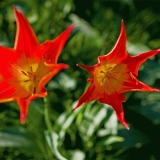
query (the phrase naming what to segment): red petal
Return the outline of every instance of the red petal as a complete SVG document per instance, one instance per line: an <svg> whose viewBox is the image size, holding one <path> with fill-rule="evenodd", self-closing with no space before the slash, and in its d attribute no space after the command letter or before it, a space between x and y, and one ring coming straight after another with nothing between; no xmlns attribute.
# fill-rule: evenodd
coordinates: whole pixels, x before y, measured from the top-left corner
<svg viewBox="0 0 160 160"><path fill-rule="evenodd" d="M160 51L160 50L154 50L146 52L136 55L136 56L129 57L123 62L129 65L128 66L131 72L135 74L136 76L138 75L138 71L141 64L147 60L149 58L159 53Z"/></svg>
<svg viewBox="0 0 160 160"><path fill-rule="evenodd" d="M124 93L120 94L119 93L119 97L121 101L121 102L125 102L126 101L126 97L125 97Z"/></svg>
<svg viewBox="0 0 160 160"><path fill-rule="evenodd" d="M28 109L31 99L32 100L36 99L37 97L41 97L41 98L46 96L47 94L46 90L44 88L40 94L35 94L31 96L26 99L17 99L17 102L20 108L20 120L21 124L24 124L26 120Z"/></svg>
<svg viewBox="0 0 160 160"><path fill-rule="evenodd" d="M109 63L118 63L127 58L128 54L126 50L126 34L125 29L124 22L122 19L121 24L121 29L120 34L116 43L112 50L106 55L104 56L100 56L98 57L98 61L99 63L104 60L106 60L107 63L109 60Z"/></svg>
<svg viewBox="0 0 160 160"><path fill-rule="evenodd" d="M13 96L16 91L16 89L7 82L3 80L3 81L0 82L0 102L7 102L9 98L10 99L14 99Z"/></svg>
<svg viewBox="0 0 160 160"><path fill-rule="evenodd" d="M124 115L122 103L120 99L122 98L120 97L116 94L112 94L107 96L106 97L106 94L104 98L99 99L99 102L104 103L111 105L115 112L119 121L123 124L125 128L129 130L129 128L124 118Z"/></svg>
<svg viewBox="0 0 160 160"><path fill-rule="evenodd" d="M14 49L10 49L0 46L0 78L0 101L6 102L12 99L16 99L13 96L21 90L21 86L19 85L14 85L16 80L12 81L11 78L12 80L14 76L14 72L11 71L11 65L16 62L19 57L17 53Z"/></svg>
<svg viewBox="0 0 160 160"><path fill-rule="evenodd" d="M75 105L74 110L78 108L84 103L96 100L100 98L100 94L96 91L96 88L94 84L91 84L87 89L84 94L80 97L78 102L76 106Z"/></svg>
<svg viewBox="0 0 160 160"><path fill-rule="evenodd" d="M21 124L24 124L25 123L28 110L28 108L30 101L29 101L25 99L20 99L18 100L17 101L17 102L20 108L20 120Z"/></svg>
<svg viewBox="0 0 160 160"><path fill-rule="evenodd" d="M68 68L68 65L64 64L51 64L45 63L45 65L51 68L51 70L47 75L42 78L39 84L38 88L40 92L44 89L44 87L48 82L49 81L54 77L52 76L55 76L60 70Z"/></svg>
<svg viewBox="0 0 160 160"><path fill-rule="evenodd" d="M18 71L16 67L12 64L16 64L17 60L18 58L19 60L19 54L14 49L10 49L0 46L0 81L0 101L6 102L12 99L16 99L19 95L20 96L23 98L27 97L28 95L28 94L24 88L23 88L22 84L18 83L18 76L15 74L17 74L21 71Z"/></svg>
<svg viewBox="0 0 160 160"><path fill-rule="evenodd" d="M81 66L79 67L83 68L91 74L93 74L93 73L95 66L88 66L80 64L77 64L77 66Z"/></svg>
<svg viewBox="0 0 160 160"><path fill-rule="evenodd" d="M17 29L15 43L14 48L17 50L21 51L21 52L26 54L27 57L33 57L35 53L34 51L35 49L39 44L36 37L34 32L29 23L23 14L19 11L17 11L16 7L13 6L14 11L17 23Z"/></svg>
<svg viewBox="0 0 160 160"><path fill-rule="evenodd" d="M68 38L74 26L73 24L71 25L63 32L57 37L53 40L48 40L42 44L42 47L45 48L46 51L45 52L44 58L46 59L48 63L57 63L58 58Z"/></svg>
<svg viewBox="0 0 160 160"><path fill-rule="evenodd" d="M0 58L1 56L0 61L0 78L2 74L4 79L5 78L6 79L11 77L12 75L9 71L10 64L16 62L18 57L19 57L17 53L16 53L14 49L10 49L2 46L0 46Z"/></svg>
<svg viewBox="0 0 160 160"><path fill-rule="evenodd" d="M133 91L137 91L152 92L160 92L160 90L158 89L153 88L149 86L146 84L145 84L137 79L136 79L134 75L133 76L131 72L130 75L131 75L128 80L128 81L123 83L124 89L123 87L122 92Z"/></svg>

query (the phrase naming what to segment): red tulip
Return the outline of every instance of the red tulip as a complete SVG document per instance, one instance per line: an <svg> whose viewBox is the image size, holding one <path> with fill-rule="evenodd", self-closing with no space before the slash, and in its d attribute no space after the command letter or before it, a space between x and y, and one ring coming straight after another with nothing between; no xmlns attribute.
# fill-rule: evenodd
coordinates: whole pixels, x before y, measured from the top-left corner
<svg viewBox="0 0 160 160"><path fill-rule="evenodd" d="M88 88L85 92L80 98L77 105L76 105L74 109L78 108L79 107L84 103L90 102L91 101L98 100L99 102L108 104L113 107L119 121L128 129L130 129L125 121L123 109L122 102L125 102L125 97L124 93L129 91L133 91L156 92L160 92L160 90L150 87L137 79L139 67L144 62L150 57L156 55L160 51L159 49L146 52L140 54L135 56L130 56L127 51L126 48L126 34L123 20L122 19L121 28L121 29L119 37L114 47L108 54L101 56L98 57L98 63L92 66L87 66L80 64L77 65L83 68L91 74L91 77L87 81L91 83L90 84Z"/></svg>
<svg viewBox="0 0 160 160"><path fill-rule="evenodd" d="M38 97L44 97L48 94L44 87L51 78L58 73L62 69L68 68L68 65L60 63L57 63L58 58L73 28L73 25L71 25L63 32L57 37L53 40L48 40L41 44L38 41L34 32L29 23L23 14L14 7L13 8L16 19L17 25L16 37L15 40L14 48L8 48L0 45L0 57L1 55L0 62L0 102L17 101L20 108L20 120L22 124L25 123L28 108L30 101Z"/></svg>

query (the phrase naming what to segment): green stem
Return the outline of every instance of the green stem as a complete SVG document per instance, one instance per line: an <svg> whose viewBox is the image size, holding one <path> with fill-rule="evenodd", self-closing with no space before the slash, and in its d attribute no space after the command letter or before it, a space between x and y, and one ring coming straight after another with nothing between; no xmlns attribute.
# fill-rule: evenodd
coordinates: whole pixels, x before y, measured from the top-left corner
<svg viewBox="0 0 160 160"><path fill-rule="evenodd" d="M44 115L46 126L49 132L53 131L52 130L52 126L49 118L49 105L50 107L49 103L49 99L47 95L45 98L44 96Z"/></svg>

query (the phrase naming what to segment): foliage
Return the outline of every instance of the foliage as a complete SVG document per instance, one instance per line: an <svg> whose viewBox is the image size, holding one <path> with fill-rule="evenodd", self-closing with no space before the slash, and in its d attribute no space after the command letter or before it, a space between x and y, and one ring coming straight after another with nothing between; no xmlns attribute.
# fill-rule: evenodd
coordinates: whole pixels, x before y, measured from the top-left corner
<svg viewBox="0 0 160 160"><path fill-rule="evenodd" d="M118 36L119 32L121 19L124 19L128 38L127 49L130 54L134 55L147 50L159 48L160 44L160 32L159 28L160 22L160 17L159 8L160 2L156 0L152 3L151 1L133 1L135 0L111 1L107 0L101 1L94 0L90 1L83 0L79 1L75 0L36 0L32 1L24 0L2 0L0 3L0 45L12 47L14 42L15 32L15 22L12 9L13 4L23 11L35 31L39 41L42 42L48 39L52 39L64 30L69 24L74 23L75 27L60 57L59 62L69 64L70 68L60 73L51 80L46 87L48 91L48 95L47 99L37 99L31 102L31 106L29 109L28 118L25 125L20 125L19 120L19 110L16 103L13 102L0 104L0 159L5 160L15 159L16 160L26 160L30 159L43 160L54 160L58 159L79 160L123 160L134 159L156 160L160 159L159 146L160 142L159 138L160 132L160 102L158 93L127 93L127 102L123 104L126 119L131 129L128 131L118 122L114 113L110 106L101 104L96 102L86 104L76 111L71 111L78 99L83 92L86 84L86 80L89 76L87 73L76 66L77 63L92 65L97 62L97 56L102 55L110 51ZM159 55L144 63L139 73L139 79L150 86L160 88L160 76L159 72L160 60Z"/></svg>

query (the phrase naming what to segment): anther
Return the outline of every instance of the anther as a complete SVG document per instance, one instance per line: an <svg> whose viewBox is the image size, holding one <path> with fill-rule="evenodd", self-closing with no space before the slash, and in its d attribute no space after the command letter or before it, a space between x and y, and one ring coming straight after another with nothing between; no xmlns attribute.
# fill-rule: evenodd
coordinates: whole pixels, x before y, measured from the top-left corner
<svg viewBox="0 0 160 160"><path fill-rule="evenodd" d="M103 71L99 72L105 74L105 72Z"/></svg>
<svg viewBox="0 0 160 160"><path fill-rule="evenodd" d="M21 71L24 75L28 76L26 72L22 71Z"/></svg>

